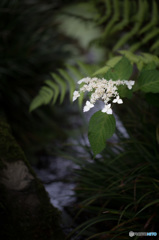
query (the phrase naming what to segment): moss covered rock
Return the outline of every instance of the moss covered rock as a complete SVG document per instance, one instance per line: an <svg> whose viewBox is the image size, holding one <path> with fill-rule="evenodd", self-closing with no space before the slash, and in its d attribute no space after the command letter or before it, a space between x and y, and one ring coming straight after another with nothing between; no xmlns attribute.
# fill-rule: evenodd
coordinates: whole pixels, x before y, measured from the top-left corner
<svg viewBox="0 0 159 240"><path fill-rule="evenodd" d="M12 135L10 127L5 120L6 119L1 118L0 121L0 210L1 226L0 239L17 240L37 240L35 239L42 240L62 240L65 238L60 226L60 214L58 210L51 205L50 200L46 191L45 190L43 185L40 181L36 176L25 156L22 150Z"/></svg>

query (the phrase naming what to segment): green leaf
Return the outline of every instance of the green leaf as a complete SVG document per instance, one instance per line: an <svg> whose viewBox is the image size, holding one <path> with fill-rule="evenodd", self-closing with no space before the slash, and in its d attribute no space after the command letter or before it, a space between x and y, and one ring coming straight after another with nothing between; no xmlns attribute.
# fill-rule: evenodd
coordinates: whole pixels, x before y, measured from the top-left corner
<svg viewBox="0 0 159 240"><path fill-rule="evenodd" d="M114 67L117 63L118 62L121 60L122 56L118 56L111 58L108 62L107 60L106 66L103 67L99 69L94 73L93 72L93 76L95 76L101 74L106 74L106 73L109 69Z"/></svg>
<svg viewBox="0 0 159 240"><path fill-rule="evenodd" d="M155 55L154 55L147 53L141 53L144 59L144 62L147 63L154 62L158 67L159 63L159 58Z"/></svg>
<svg viewBox="0 0 159 240"><path fill-rule="evenodd" d="M113 115L109 115L100 111L98 111L92 116L89 123L88 136L90 144L94 154L95 155L99 153L105 148L106 144L106 140L112 136L115 131L115 128L116 124L115 119Z"/></svg>
<svg viewBox="0 0 159 240"><path fill-rule="evenodd" d="M132 74L133 68L133 67L130 62L126 57L123 57L115 66L108 70L108 71L105 76L105 77L108 81L109 79L116 80L128 80Z"/></svg>
<svg viewBox="0 0 159 240"><path fill-rule="evenodd" d="M96 65L92 65L83 63L84 62L77 61L77 63L80 68L80 72L82 72L84 76L91 76L95 69L97 68Z"/></svg>
<svg viewBox="0 0 159 240"><path fill-rule="evenodd" d="M126 97L130 99L132 98L132 93L134 92L126 87L128 86L122 85L118 86L119 97L120 96L122 98Z"/></svg>
<svg viewBox="0 0 159 240"><path fill-rule="evenodd" d="M156 69L156 65L155 62L151 62L149 63L144 66L143 66L142 70L149 70Z"/></svg>
<svg viewBox="0 0 159 240"><path fill-rule="evenodd" d="M133 64L133 63L137 63L139 61L138 56L134 54L130 51L126 50L122 50L118 51L118 52L123 55Z"/></svg>
<svg viewBox="0 0 159 240"><path fill-rule="evenodd" d="M159 71L155 70L145 70L147 71L142 71L137 81L137 86L135 88L136 90L140 90L144 92L148 92L157 93L159 92Z"/></svg>

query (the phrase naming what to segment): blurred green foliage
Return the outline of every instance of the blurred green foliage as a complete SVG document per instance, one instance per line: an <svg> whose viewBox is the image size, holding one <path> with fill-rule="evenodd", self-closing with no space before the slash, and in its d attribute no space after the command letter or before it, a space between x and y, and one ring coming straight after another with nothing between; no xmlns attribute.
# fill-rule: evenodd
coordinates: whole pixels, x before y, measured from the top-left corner
<svg viewBox="0 0 159 240"><path fill-rule="evenodd" d="M159 56L159 40L158 38L159 30L158 26L159 22L159 4L157 0L150 1L146 0L132 0L134 1L126 0L92 0L88 2L82 2L78 4L71 4L68 6L63 8L58 17L62 18L63 22L61 23L60 28L64 32L70 36L76 37L77 39L81 39L83 46L88 44L101 46L106 52L108 57L111 57L117 51L121 49L128 49L133 52L137 51L148 52ZM97 36L96 33L92 39L90 36L94 34L96 29L98 32ZM82 28L82 25L85 21L85 28L89 25L88 29ZM67 26L70 26L68 30Z"/></svg>

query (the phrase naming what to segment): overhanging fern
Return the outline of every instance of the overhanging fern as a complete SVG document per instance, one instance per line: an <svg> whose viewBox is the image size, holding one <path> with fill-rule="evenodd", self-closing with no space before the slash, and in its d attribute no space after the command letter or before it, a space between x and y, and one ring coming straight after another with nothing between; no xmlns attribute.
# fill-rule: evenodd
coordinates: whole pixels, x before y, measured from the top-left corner
<svg viewBox="0 0 159 240"><path fill-rule="evenodd" d="M103 30L103 34L96 40L98 42L107 43L107 48L111 47L114 51L118 51L116 50L124 48L127 46L131 47L129 49L133 52L139 49L143 51L149 51L155 54L159 54L159 38L158 40L159 32L159 22L158 1L156 0L151 1L145 0L136 0L132 1L128 0L114 0L110 1L105 1L105 5L102 0L100 3L104 9L104 17L102 17L103 13L100 9L102 9L102 7L99 8L100 12L96 20L97 24L102 26Z"/></svg>
<svg viewBox="0 0 159 240"><path fill-rule="evenodd" d="M88 2L83 2L82 5L83 9L87 9L87 13L80 11L78 11L79 5L73 4L69 10L64 8L62 12L65 18L60 23L64 32L70 36L76 38L79 42L79 36L84 39L89 36L88 32L83 33L82 30L77 38L74 28L71 33L71 25L75 20L80 19L78 23L80 27L80 21L85 22L87 26L88 20L87 18L90 14L89 22L95 23L99 31L97 35L89 39L89 43L91 44L95 43L103 46L107 49L108 56L113 55L117 51L121 49L128 49L134 52L138 50L146 52L151 52L152 54L159 55L159 1L155 0L149 1L151 0L91 0ZM68 22L68 26L66 29L66 22Z"/></svg>
<svg viewBox="0 0 159 240"><path fill-rule="evenodd" d="M43 83L45 84L40 90L38 94L32 101L30 107L30 112L34 110L42 105L45 105L50 103L55 104L57 101L59 96L60 97L59 101L60 105L64 100L66 93L69 92L69 97L71 102L72 102L72 98L76 85L76 80L78 80L82 78L87 76L91 76L94 71L97 67L93 66L80 62L78 62L76 66L67 65L67 69L66 70L62 69L58 69L58 73L51 73L51 75L52 79L47 80ZM83 104L82 103L83 96L82 95L79 99L79 105Z"/></svg>

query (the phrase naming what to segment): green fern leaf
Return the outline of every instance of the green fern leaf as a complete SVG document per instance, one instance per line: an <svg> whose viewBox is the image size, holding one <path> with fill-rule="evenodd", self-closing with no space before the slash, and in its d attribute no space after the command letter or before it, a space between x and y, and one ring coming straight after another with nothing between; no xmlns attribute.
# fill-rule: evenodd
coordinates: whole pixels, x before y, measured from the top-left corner
<svg viewBox="0 0 159 240"><path fill-rule="evenodd" d="M104 33L102 34L102 38L104 38L108 37L108 35L116 22L119 20L120 13L119 8L120 10L119 5L119 1L117 0L113 0L114 9L114 13L112 18L109 22L106 28L105 29Z"/></svg>
<svg viewBox="0 0 159 240"><path fill-rule="evenodd" d="M65 71L61 69L59 69L59 74L60 72L61 76L63 76L64 79L66 79L69 85L70 93L70 101L72 102L73 93L75 89L75 82L71 76L70 78L70 75Z"/></svg>
<svg viewBox="0 0 159 240"><path fill-rule="evenodd" d="M155 49L159 48L159 40L158 40L151 46L150 51L154 51Z"/></svg>
<svg viewBox="0 0 159 240"><path fill-rule="evenodd" d="M58 85L59 83L60 89L60 105L63 101L67 90L67 85L64 80L60 78L57 74L51 73L53 74L51 74L53 78L56 82Z"/></svg>
<svg viewBox="0 0 159 240"><path fill-rule="evenodd" d="M101 77L105 77L104 76L110 68L114 67L117 63L118 62L121 60L122 56L116 56L107 61L106 66L103 67L99 69L94 73L93 72L93 76L96 76L101 75Z"/></svg>
<svg viewBox="0 0 159 240"><path fill-rule="evenodd" d="M58 96L60 96L60 103L62 103L64 99L66 93L69 88L70 96L70 101L72 102L73 93L75 89L76 83L75 85L74 75L75 76L78 80L84 77L88 76L93 73L94 68L89 65L82 63L78 62L78 66L76 67L68 65L68 70L59 69L58 71L61 76L57 74L53 73L51 73L51 75L54 81L50 80L46 80L44 83L48 86L43 86L39 92L39 93L33 100L30 106L30 111L32 111L44 104L49 104L52 99L52 104L55 104L57 100ZM83 105L82 104L84 95L82 93L79 99L79 106Z"/></svg>
<svg viewBox="0 0 159 240"><path fill-rule="evenodd" d="M145 32L150 30L151 29L157 24L158 20L158 7L155 0L154 0L152 6L152 16L151 20L147 25L143 27L143 30L142 28L139 34L143 34Z"/></svg>
<svg viewBox="0 0 159 240"><path fill-rule="evenodd" d="M152 39L153 38L157 35L159 34L159 29L157 28L154 29L150 32L143 38L142 42L145 43Z"/></svg>
<svg viewBox="0 0 159 240"><path fill-rule="evenodd" d="M77 61L77 63L80 68L80 72L82 72L84 76L91 76L94 71L94 68L95 70L96 66L89 65L81 62L79 61Z"/></svg>
<svg viewBox="0 0 159 240"><path fill-rule="evenodd" d="M56 101L60 91L59 90L59 86L52 81L50 80L46 80L45 83L46 84L54 90L53 98L53 102L51 103L55 104Z"/></svg>
<svg viewBox="0 0 159 240"><path fill-rule="evenodd" d="M67 64L66 65L66 66L68 70L68 71L72 76L73 74L76 79L80 79L83 78L83 74L77 69L78 68Z"/></svg>
<svg viewBox="0 0 159 240"><path fill-rule="evenodd" d="M128 24L130 15L130 2L129 0L125 0L124 3L124 7L123 20L116 25L112 28L111 34L115 33L117 31L121 30Z"/></svg>
<svg viewBox="0 0 159 240"><path fill-rule="evenodd" d="M117 43L114 47L113 50L114 51L115 51L125 44L126 42L136 34L137 34L144 20L144 17L146 13L148 6L147 7L147 2L144 0L143 1L139 1L139 8L138 13L134 20L135 24L132 30L124 35Z"/></svg>
<svg viewBox="0 0 159 240"><path fill-rule="evenodd" d="M53 96L53 92L52 89L48 88L50 87L43 86L45 87L42 87L39 93L32 101L30 105L29 112L30 110L30 112L34 110L42 105L47 104L51 101Z"/></svg>
<svg viewBox="0 0 159 240"><path fill-rule="evenodd" d="M106 0L108 1L104 1L105 5L105 9L106 9L105 13L103 17L100 16L99 20L97 22L98 26L99 25L107 21L111 15L112 11L112 8L110 0Z"/></svg>

